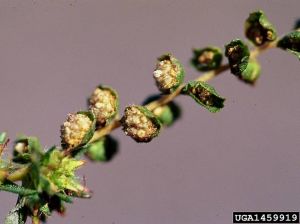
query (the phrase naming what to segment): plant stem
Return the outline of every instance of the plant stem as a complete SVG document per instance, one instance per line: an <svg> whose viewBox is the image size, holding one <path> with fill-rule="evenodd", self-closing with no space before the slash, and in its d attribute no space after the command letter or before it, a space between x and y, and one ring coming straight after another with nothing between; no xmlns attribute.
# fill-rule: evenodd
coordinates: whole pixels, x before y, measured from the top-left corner
<svg viewBox="0 0 300 224"><path fill-rule="evenodd" d="M186 84L181 84L174 92L167 95L163 95L161 98L146 105L145 106L151 111L152 111L161 106L165 105L173 100L180 94L182 89L185 85ZM109 134L110 133L115 129L119 128L121 125L120 119L116 119L118 120L115 120L110 124L103 128L95 131L94 135L90 141L90 143L94 142L98 140L102 137ZM203 74L196 79L194 80L199 81L206 82L214 78L225 71L226 71L230 68L228 63L223 65L218 68L218 69L207 72ZM261 53L269 49L276 47L277 43L277 41L275 41L271 43L263 46L254 48L251 52L250 57L253 59L257 58Z"/></svg>

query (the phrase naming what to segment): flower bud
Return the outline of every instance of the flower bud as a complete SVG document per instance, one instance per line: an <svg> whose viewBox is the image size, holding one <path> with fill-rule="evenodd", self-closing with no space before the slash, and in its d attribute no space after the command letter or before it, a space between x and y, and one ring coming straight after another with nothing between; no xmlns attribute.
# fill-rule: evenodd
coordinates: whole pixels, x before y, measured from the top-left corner
<svg viewBox="0 0 300 224"><path fill-rule="evenodd" d="M125 113L121 121L125 134L133 138L135 141L140 142L149 142L155 137L158 135L161 128L161 124L159 120L156 118L154 114L145 107L141 106L132 105L125 108Z"/></svg>
<svg viewBox="0 0 300 224"><path fill-rule="evenodd" d="M250 59L247 67L242 73L239 77L241 80L249 84L255 84L260 75L261 70L261 66L260 65L256 60Z"/></svg>
<svg viewBox="0 0 300 224"><path fill-rule="evenodd" d="M85 153L86 156L92 161L108 162L109 161L113 159L114 157L118 152L118 145L117 141L113 138L111 136L107 135L96 141L89 144Z"/></svg>
<svg viewBox="0 0 300 224"><path fill-rule="evenodd" d="M221 97L216 91L213 87L204 82L198 81L191 81L183 88L182 92L190 96L199 104L204 107L211 112L215 113L216 112L220 111L220 109L224 107L224 104L225 98Z"/></svg>
<svg viewBox="0 0 300 224"><path fill-rule="evenodd" d="M194 49L193 54L194 52L194 56L191 61L195 68L200 71L206 71L213 70L217 68L221 65L222 59L222 53L220 49L215 47L205 47L207 48L199 49Z"/></svg>
<svg viewBox="0 0 300 224"><path fill-rule="evenodd" d="M42 148L40 144L38 139L36 137L20 136L15 142L13 150L13 160L14 162L24 164L30 162L39 160L39 159L42 154Z"/></svg>
<svg viewBox="0 0 300 224"><path fill-rule="evenodd" d="M89 110L92 111L95 117L98 127L102 127L106 125L117 115L119 102L118 101L118 96L116 92L117 91L115 91L109 87L103 86L98 86L100 87L96 88L90 97L88 101L89 105Z"/></svg>
<svg viewBox="0 0 300 224"><path fill-rule="evenodd" d="M67 120L65 121L61 127L61 136L62 144L63 148L75 148L85 144L90 140L93 134L95 127L95 123L93 114L89 112L79 112L75 114L73 113L68 114Z"/></svg>
<svg viewBox="0 0 300 224"><path fill-rule="evenodd" d="M297 56L300 61L300 31L296 30L297 31L292 31L292 32L286 35L281 39L279 41L277 46L280 48L285 50Z"/></svg>
<svg viewBox="0 0 300 224"><path fill-rule="evenodd" d="M155 116L159 119L162 124L163 125L168 127L174 124L174 122L178 120L179 119L181 115L181 111L180 107L176 102L172 101L165 105L157 107L152 111ZM153 96L149 96L143 103L143 105L146 105L156 100L160 99L161 96L159 95L151 95Z"/></svg>
<svg viewBox="0 0 300 224"><path fill-rule="evenodd" d="M168 93L172 92L177 89L177 88L183 81L184 75L184 71L182 66L179 61L170 54L165 54L167 55L162 55L158 60L155 71L153 73L154 78L158 87L160 91L164 93Z"/></svg>
<svg viewBox="0 0 300 224"><path fill-rule="evenodd" d="M245 34L248 39L254 44L257 46L260 46L268 42L270 42L274 41L277 37L277 35L275 29L271 23L269 21L265 15L263 11L259 10L261 11L252 12L249 16L245 23Z"/></svg>
<svg viewBox="0 0 300 224"><path fill-rule="evenodd" d="M248 64L250 53L248 46L245 44L240 39L236 39L234 40L233 40L225 46L225 56L228 57L231 73L238 76L245 70Z"/></svg>

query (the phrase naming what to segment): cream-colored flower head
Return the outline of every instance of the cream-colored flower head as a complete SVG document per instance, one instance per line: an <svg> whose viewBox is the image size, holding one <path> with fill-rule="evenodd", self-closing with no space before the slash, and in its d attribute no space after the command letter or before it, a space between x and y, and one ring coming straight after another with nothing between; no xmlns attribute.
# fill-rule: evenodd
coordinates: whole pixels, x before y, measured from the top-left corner
<svg viewBox="0 0 300 224"><path fill-rule="evenodd" d="M160 131L161 125L159 121L153 114L153 113L146 109L145 107L132 105L133 106L130 106L126 107L124 116L121 121L122 123L125 134L133 138L135 141L140 142L148 142L152 140L152 138L156 137Z"/></svg>
<svg viewBox="0 0 300 224"><path fill-rule="evenodd" d="M89 99L89 107L90 111L92 111L95 116L97 124L100 126L104 126L117 114L118 106L118 101L116 92L111 89L107 87L99 87L94 90L94 91Z"/></svg>
<svg viewBox="0 0 300 224"><path fill-rule="evenodd" d="M84 138L91 128L92 124L91 120L87 115L79 113L75 114L69 113L67 119L63 124L61 128L61 136L62 144L68 148L72 148L76 147L80 145L84 139Z"/></svg>
<svg viewBox="0 0 300 224"><path fill-rule="evenodd" d="M169 54L160 57L157 64L154 72L153 73L154 78L159 89L163 92L164 92L168 93L173 91L182 83L184 74L183 69L179 61Z"/></svg>

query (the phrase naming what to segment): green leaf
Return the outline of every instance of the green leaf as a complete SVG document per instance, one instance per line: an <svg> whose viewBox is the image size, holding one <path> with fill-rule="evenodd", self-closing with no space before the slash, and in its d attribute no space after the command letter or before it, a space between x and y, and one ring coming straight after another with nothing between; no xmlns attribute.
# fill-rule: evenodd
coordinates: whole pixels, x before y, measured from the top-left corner
<svg viewBox="0 0 300 224"><path fill-rule="evenodd" d="M26 215L24 209L23 210L24 204L24 200L21 200L9 213L5 219L5 224L25 224L26 220Z"/></svg>
<svg viewBox="0 0 300 224"><path fill-rule="evenodd" d="M7 133L5 132L1 132L0 135L0 144L4 144L6 142L7 138Z"/></svg>
<svg viewBox="0 0 300 224"><path fill-rule="evenodd" d="M39 208L41 209L39 209L41 213L42 213L46 216L50 216L51 214L50 208L49 207L47 202L45 205L44 203L44 205Z"/></svg>
<svg viewBox="0 0 300 224"><path fill-rule="evenodd" d="M250 59L250 60L246 69L244 70L239 78L243 81L250 84L255 84L255 83L260 76L261 71L261 67L259 63L255 60Z"/></svg>
<svg viewBox="0 0 300 224"><path fill-rule="evenodd" d="M0 191L5 191L13 193L20 195L25 196L36 194L39 193L36 190L24 188L24 187L11 183L4 183L0 185Z"/></svg>
<svg viewBox="0 0 300 224"><path fill-rule="evenodd" d="M155 71L154 72L154 78L156 82L156 84L160 91L164 93L169 93L174 92L182 83L184 79L185 73L185 72L182 65L179 61L179 60L174 57L170 54L165 54L156 59L158 60Z"/></svg>
<svg viewBox="0 0 300 224"><path fill-rule="evenodd" d="M248 39L254 44L257 46L260 46L268 42L272 42L272 41L276 40L277 36L276 31L274 27L265 15L263 11L259 10L251 13L245 23L245 34Z"/></svg>
<svg viewBox="0 0 300 224"><path fill-rule="evenodd" d="M220 67L222 61L222 57L223 58L221 49L216 47L210 46L205 48L199 49L194 49L193 51L194 55L192 59L191 60L192 65L199 71L207 71L216 69Z"/></svg>
<svg viewBox="0 0 300 224"><path fill-rule="evenodd" d="M239 39L234 39L236 40L233 40L225 46L225 56L228 57L230 67L232 75L233 74L239 76L247 67L250 55L250 52L248 47L243 41Z"/></svg>
<svg viewBox="0 0 300 224"><path fill-rule="evenodd" d="M175 102L173 101L163 106L157 108L153 110L153 114L158 118L163 125L168 127L172 125L180 118L181 114L181 109L179 105ZM148 97L143 103L144 106L154 101L159 99L162 96L160 95L152 95Z"/></svg>
<svg viewBox="0 0 300 224"><path fill-rule="evenodd" d="M117 141L113 138L110 136L108 135L104 137L95 142L88 144L87 149L85 154L90 160L95 161L107 162L109 161L117 154L118 150L118 145Z"/></svg>
<svg viewBox="0 0 300 224"><path fill-rule="evenodd" d="M221 97L216 91L213 87L204 82L198 81L191 81L183 88L182 93L191 96L195 101L208 110L213 113L220 111L220 109L224 107L224 104L225 98Z"/></svg>
<svg viewBox="0 0 300 224"><path fill-rule="evenodd" d="M73 201L70 196L67 195L63 193L56 193L57 196L63 201L69 203L73 203Z"/></svg>
<svg viewBox="0 0 300 224"><path fill-rule="evenodd" d="M280 39L277 45L278 47L287 51L293 54L298 57L299 61L300 59L300 31L293 31L291 32L283 37L284 38Z"/></svg>

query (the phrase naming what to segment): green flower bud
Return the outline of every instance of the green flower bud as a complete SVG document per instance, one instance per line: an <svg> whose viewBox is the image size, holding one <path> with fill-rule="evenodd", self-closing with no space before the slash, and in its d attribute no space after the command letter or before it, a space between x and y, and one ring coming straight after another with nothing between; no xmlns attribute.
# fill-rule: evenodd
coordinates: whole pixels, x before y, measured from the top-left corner
<svg viewBox="0 0 300 224"><path fill-rule="evenodd" d="M95 130L95 122L94 115L90 112L79 112L75 114L74 113L68 114L67 120L65 121L61 127L61 139L63 148L73 149L74 148L79 147L85 144L92 138L94 130Z"/></svg>
<svg viewBox="0 0 300 224"><path fill-rule="evenodd" d="M297 56L300 61L300 31L294 31L286 35L281 39L279 41L277 46Z"/></svg>
<svg viewBox="0 0 300 224"><path fill-rule="evenodd" d="M194 56L191 61L192 64L197 70L202 71L206 71L213 70L219 67L220 67L222 60L222 52L220 48L212 47L205 47L207 48L199 49L195 49L193 50Z"/></svg>
<svg viewBox="0 0 300 224"><path fill-rule="evenodd" d="M178 120L179 119L181 114L181 110L179 105L172 101L172 102L169 103L163 106L158 107L153 110L153 114L159 119L162 124L166 126L170 126L174 124L174 122ZM155 95L148 97L143 103L143 105L145 105L154 101L160 98L160 95Z"/></svg>
<svg viewBox="0 0 300 224"><path fill-rule="evenodd" d="M225 46L225 56L228 57L231 73L238 76L245 70L248 64L250 53L248 46L245 44L240 39L236 39L234 40L233 40Z"/></svg>
<svg viewBox="0 0 300 224"><path fill-rule="evenodd" d="M250 60L246 69L242 72L241 76L239 76L240 79L245 82L251 84L255 84L256 80L259 78L261 71L261 67L259 63L255 60L250 59Z"/></svg>
<svg viewBox="0 0 300 224"><path fill-rule="evenodd" d="M184 72L183 67L179 61L170 54L165 54L158 58L158 62L156 66L155 70L153 73L154 78L158 87L160 91L164 93L168 93L172 92L177 89L178 86L183 82L184 76Z"/></svg>
<svg viewBox="0 0 300 224"><path fill-rule="evenodd" d="M125 108L125 113L121 121L125 134L133 138L135 141L140 142L150 142L154 137L158 136L159 132L161 128L161 123L152 112L147 109L146 107L134 105L132 105Z"/></svg>
<svg viewBox="0 0 300 224"><path fill-rule="evenodd" d="M106 125L114 118L115 118L118 112L119 101L117 92L111 88L109 87L100 85L100 86L96 88L90 97L88 101L89 105L89 110L92 111L95 116L96 121L98 126L102 127Z"/></svg>
<svg viewBox="0 0 300 224"><path fill-rule="evenodd" d="M263 11L259 10L261 11L252 12L249 16L245 23L245 34L248 39L254 44L257 46L260 46L268 42L270 42L274 41L277 37L276 31L272 24L269 21L265 15Z"/></svg>
<svg viewBox="0 0 300 224"><path fill-rule="evenodd" d="M87 146L87 150L86 150L85 154L90 160L95 161L107 162L111 160L117 154L118 150L118 144L116 140L110 136L109 135L102 138L95 142L91 143Z"/></svg>
<svg viewBox="0 0 300 224"><path fill-rule="evenodd" d="M33 137L21 136L15 142L13 150L13 161L19 163L23 163L21 164L28 163L33 161L37 161L42 154L42 149L40 144L37 138Z"/></svg>
<svg viewBox="0 0 300 224"><path fill-rule="evenodd" d="M216 112L220 111L220 109L224 107L224 104L225 98L221 97L216 91L213 87L204 82L198 81L191 81L182 89L182 93L186 94L190 96L199 104L204 107L211 112L215 113Z"/></svg>

